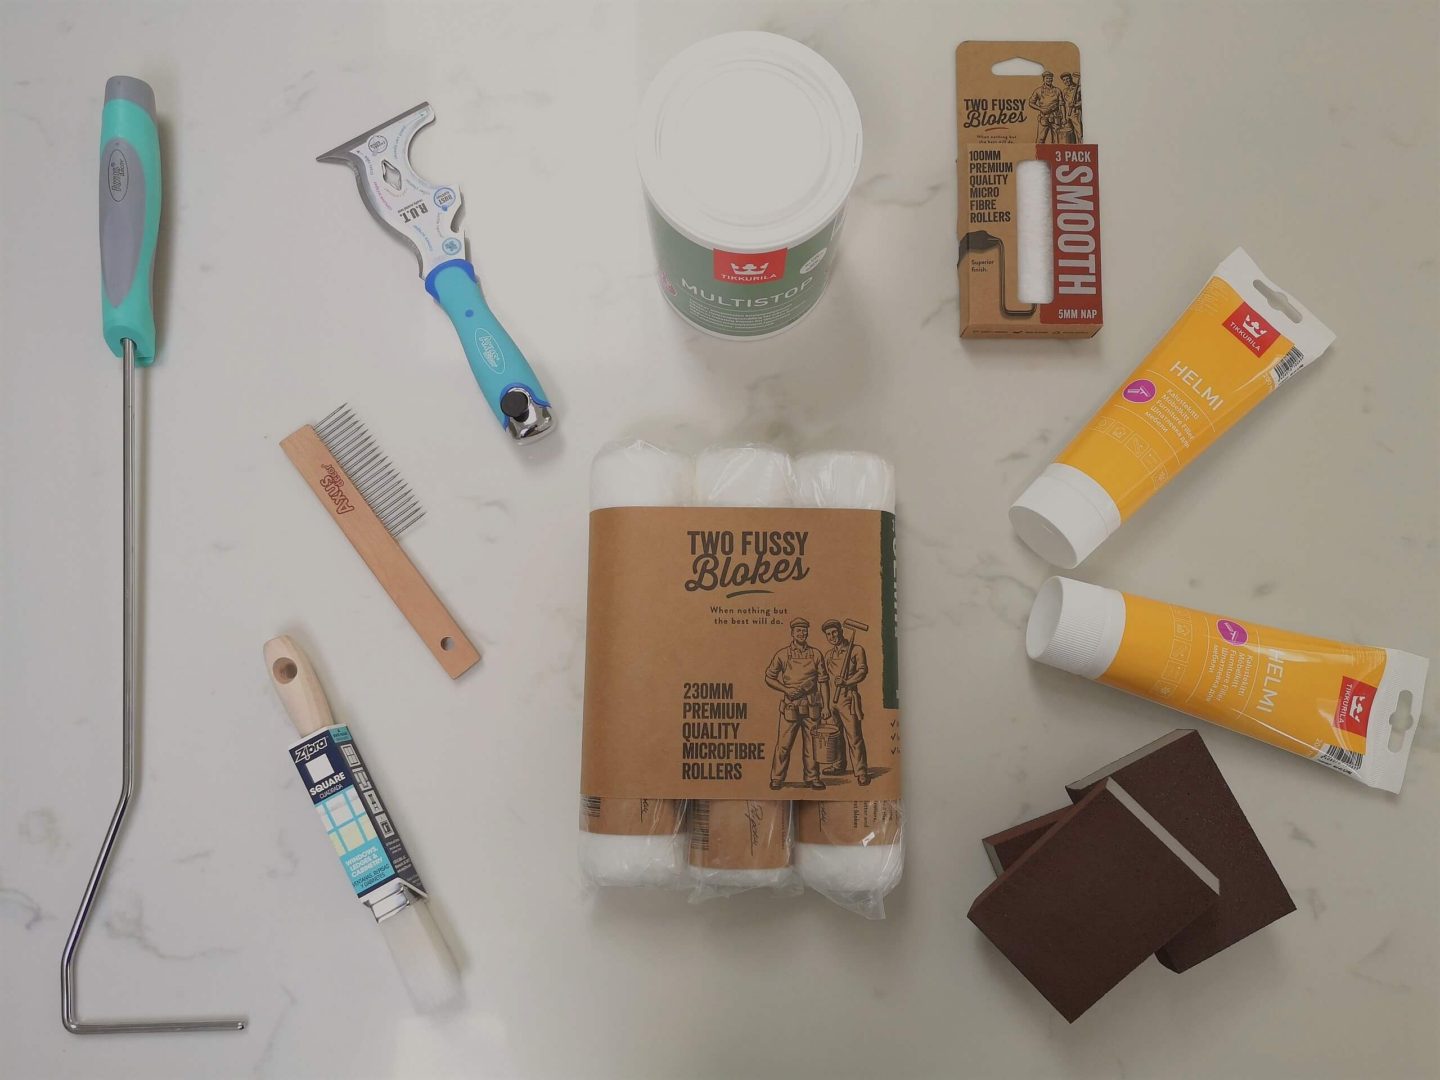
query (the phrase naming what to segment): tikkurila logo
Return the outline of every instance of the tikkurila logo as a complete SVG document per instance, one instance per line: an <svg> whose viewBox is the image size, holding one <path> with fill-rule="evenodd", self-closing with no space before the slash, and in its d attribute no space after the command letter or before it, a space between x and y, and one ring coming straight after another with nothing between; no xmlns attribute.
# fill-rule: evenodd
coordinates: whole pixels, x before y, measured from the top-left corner
<svg viewBox="0 0 1440 1080"><path fill-rule="evenodd" d="M781 279L784 275L788 249L757 253L736 253L714 249L713 253L713 272L716 280L737 284L753 284L773 282Z"/></svg>
<svg viewBox="0 0 1440 1080"><path fill-rule="evenodd" d="M1334 725L1338 730L1350 732L1363 737L1367 734L1370 712L1378 689L1373 686L1349 677L1343 677L1334 719Z"/></svg>
<svg viewBox="0 0 1440 1080"><path fill-rule="evenodd" d="M1249 305L1243 301L1225 321L1225 328L1250 349L1258 358L1274 343L1278 336L1274 328Z"/></svg>

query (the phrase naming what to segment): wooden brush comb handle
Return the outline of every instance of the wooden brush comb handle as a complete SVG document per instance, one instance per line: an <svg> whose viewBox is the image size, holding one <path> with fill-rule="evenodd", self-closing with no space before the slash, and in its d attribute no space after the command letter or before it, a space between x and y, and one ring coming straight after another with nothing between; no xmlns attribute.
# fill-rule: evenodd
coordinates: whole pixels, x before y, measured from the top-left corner
<svg viewBox="0 0 1440 1080"><path fill-rule="evenodd" d="M359 492L312 427L306 425L280 442L285 453L447 674L455 679L479 661L480 655L422 575Z"/></svg>

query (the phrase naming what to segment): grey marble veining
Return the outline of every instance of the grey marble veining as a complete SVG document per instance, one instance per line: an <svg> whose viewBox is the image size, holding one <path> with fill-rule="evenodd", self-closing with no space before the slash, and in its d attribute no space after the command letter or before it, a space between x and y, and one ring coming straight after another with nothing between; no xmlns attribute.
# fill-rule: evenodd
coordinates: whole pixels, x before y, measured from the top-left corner
<svg viewBox="0 0 1440 1080"><path fill-rule="evenodd" d="M0 7L0 327L0 1040L6 1077L844 1077L1415 1077L1440 1074L1440 677L1432 678L1403 796L1396 800L1215 728L1203 735L1296 900L1298 912L1181 978L1148 963L1072 1028L1060 1021L963 918L991 874L978 837L1063 804L1063 784L1186 720L1025 661L1021 628L1046 568L1011 536L1004 509L1170 324L1222 256L1238 243L1337 331L1338 344L1127 524L1080 571L1085 579L1261 621L1440 657L1440 471L1437 269L1437 11L1422 4L865 3L745 2L227 4L157 0L108 5L12 0ZM639 435L689 452L725 439L769 440L796 451L847 445L886 453L898 466L908 865L885 924L866 924L814 897L690 906L679 896L586 893L573 852L584 644L588 461L604 441ZM716 341L677 321L658 296L631 147L638 95L669 54L703 36L741 27L786 32L824 53L853 86L865 123L865 156L830 293L794 331L758 344ZM1101 145L1106 327L1088 343L965 342L956 336L953 46L964 37L1075 39L1083 49L1088 126ZM81 958L81 1010L92 1015L248 1012L243 1035L77 1040L58 1024L58 956L119 784L119 371L102 344L93 303L95 146L104 78L124 70L154 84L162 120L167 188L157 293L162 353L149 374L141 792ZM303 642L386 790L465 970L465 1007L445 1017L414 1017L373 921L349 895L284 753L292 732L272 694L259 650L282 631ZM373 227L342 172L314 164L314 153L425 98L439 115L414 148L420 172L462 185L472 254L488 297L542 373L561 415L556 436L521 455L500 436L408 254ZM458 684L446 680L283 460L277 441L346 399L368 419L430 513L405 544L485 655Z"/></svg>

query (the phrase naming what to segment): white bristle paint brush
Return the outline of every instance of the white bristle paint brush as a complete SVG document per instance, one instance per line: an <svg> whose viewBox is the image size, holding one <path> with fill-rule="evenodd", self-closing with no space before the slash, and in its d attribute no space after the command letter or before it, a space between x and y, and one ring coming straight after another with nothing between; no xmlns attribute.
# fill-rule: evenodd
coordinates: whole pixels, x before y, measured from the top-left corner
<svg viewBox="0 0 1440 1080"><path fill-rule="evenodd" d="M459 998L461 985L456 963L436 924L422 882L347 725L336 725L326 694L308 658L287 635L270 639L264 646L265 662L272 682L300 738L291 748L291 757L354 890L378 923L416 1010L423 1013L439 1010Z"/></svg>
<svg viewBox="0 0 1440 1080"><path fill-rule="evenodd" d="M582 794L579 860L582 871L595 884L622 886L677 884L684 864L683 800L602 798ZM693 502L694 470L690 459L641 441L603 446L592 462L590 485L590 508L686 506Z"/></svg>
<svg viewBox="0 0 1440 1080"><path fill-rule="evenodd" d="M787 800L696 800L691 803L690 875L702 887L726 891L763 887L777 888L792 885L795 879L789 860L792 831L792 804ZM794 505L794 480L788 454L767 447L742 446L707 450L698 457L695 468L696 504L722 507L786 507ZM766 851L783 844L786 855L783 866L746 866L757 853L748 849L748 838L759 836Z"/></svg>
<svg viewBox="0 0 1440 1080"><path fill-rule="evenodd" d="M802 802L797 805L797 834L812 835L823 832L814 818L821 813L841 813L858 820L880 824L867 842L838 844L796 842L795 865L803 883L838 903L873 916L884 912L880 900L898 884L903 868L902 836L899 830L900 802L855 800L834 803ZM807 454L797 459L794 465L799 505L810 507L895 511L896 502L894 470L887 461L875 454L848 451ZM854 754L854 747L847 746L847 753Z"/></svg>

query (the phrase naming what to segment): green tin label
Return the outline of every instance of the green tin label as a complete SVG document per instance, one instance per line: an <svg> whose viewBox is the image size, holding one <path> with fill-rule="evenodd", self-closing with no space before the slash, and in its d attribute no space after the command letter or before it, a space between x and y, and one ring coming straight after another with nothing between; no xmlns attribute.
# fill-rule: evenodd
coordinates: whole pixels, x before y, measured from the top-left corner
<svg viewBox="0 0 1440 1080"><path fill-rule="evenodd" d="M838 237L843 211L811 237L796 246L762 253L739 253L700 246L673 228L647 199L650 228L659 264L659 284L668 302L684 318L703 329L726 337L759 337L784 329L805 314L823 293L835 257L834 242Z"/></svg>

